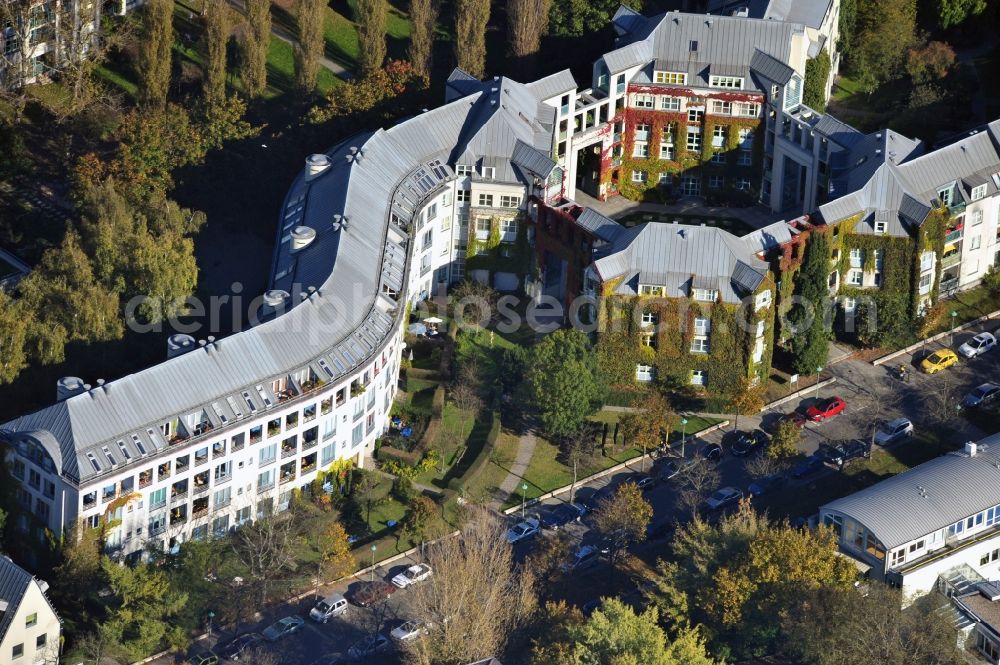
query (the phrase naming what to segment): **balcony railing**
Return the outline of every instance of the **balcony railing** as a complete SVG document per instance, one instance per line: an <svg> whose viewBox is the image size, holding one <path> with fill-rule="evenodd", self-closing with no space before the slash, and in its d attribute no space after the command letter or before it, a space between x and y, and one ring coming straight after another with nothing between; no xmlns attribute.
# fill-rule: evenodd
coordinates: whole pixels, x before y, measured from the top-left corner
<svg viewBox="0 0 1000 665"><path fill-rule="evenodd" d="M295 479L296 475L293 473L288 473L290 474L283 475L280 480L280 484L285 484Z"/></svg>
<svg viewBox="0 0 1000 665"><path fill-rule="evenodd" d="M270 482L258 485L258 494L269 490L274 487L274 480L270 481Z"/></svg>
<svg viewBox="0 0 1000 665"><path fill-rule="evenodd" d="M310 440L312 441L307 440L303 440L302 446L302 450L308 450L317 446L317 439Z"/></svg>
<svg viewBox="0 0 1000 665"><path fill-rule="evenodd" d="M152 477L144 478L140 477L139 484L140 489L147 487L152 484Z"/></svg>
<svg viewBox="0 0 1000 665"><path fill-rule="evenodd" d="M197 519L208 514L209 510L207 504L206 506L193 511L191 517L193 519Z"/></svg>
<svg viewBox="0 0 1000 665"><path fill-rule="evenodd" d="M945 235L944 242L947 243L953 242L962 238L964 229L962 228L956 228Z"/></svg>
<svg viewBox="0 0 1000 665"><path fill-rule="evenodd" d="M214 506L214 510L219 510L223 508L228 507L231 503L231 497L228 497L220 501L216 501Z"/></svg>
<svg viewBox="0 0 1000 665"><path fill-rule="evenodd" d="M942 260L942 268L946 268L954 266L961 262L961 252L956 252L946 256Z"/></svg>
<svg viewBox="0 0 1000 665"><path fill-rule="evenodd" d="M165 498L155 502L151 502L149 506L149 510L154 510L159 508L165 506L167 502Z"/></svg>
<svg viewBox="0 0 1000 665"><path fill-rule="evenodd" d="M281 458L284 459L293 456L297 453L297 447L290 447L288 448L283 448L281 452Z"/></svg>
<svg viewBox="0 0 1000 665"><path fill-rule="evenodd" d="M209 461L209 457L207 455L203 457L195 459L195 466L200 466L208 462Z"/></svg>
<svg viewBox="0 0 1000 665"><path fill-rule="evenodd" d="M958 277L947 279L942 279L940 283L940 293L949 293L958 289L960 278Z"/></svg>
<svg viewBox="0 0 1000 665"><path fill-rule="evenodd" d="M205 493L209 491L210 488L207 482L205 484L198 486L194 487L193 495L197 496Z"/></svg>
<svg viewBox="0 0 1000 665"><path fill-rule="evenodd" d="M226 473L228 474L217 475L214 480L214 484L217 486L221 484L229 482L232 478L232 473Z"/></svg>
<svg viewBox="0 0 1000 665"><path fill-rule="evenodd" d="M162 524L157 526L150 525L148 532L148 536L152 537L161 534L165 532L166 528L166 524Z"/></svg>
<svg viewBox="0 0 1000 665"><path fill-rule="evenodd" d="M188 495L187 489L182 492L172 493L169 501L173 504L187 499Z"/></svg>

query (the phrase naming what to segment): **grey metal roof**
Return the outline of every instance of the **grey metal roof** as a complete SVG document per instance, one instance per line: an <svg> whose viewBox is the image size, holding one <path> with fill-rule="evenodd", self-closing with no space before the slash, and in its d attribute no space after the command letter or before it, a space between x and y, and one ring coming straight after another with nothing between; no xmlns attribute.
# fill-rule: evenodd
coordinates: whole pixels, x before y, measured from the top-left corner
<svg viewBox="0 0 1000 665"><path fill-rule="evenodd" d="M619 36L628 34L643 26L648 19L640 13L622 3L612 17L612 23L615 30Z"/></svg>
<svg viewBox="0 0 1000 665"><path fill-rule="evenodd" d="M821 506L821 512L835 511L852 518L864 525L889 549L919 538L1000 503L1000 433L979 441L980 451L973 457L958 451L939 457L852 494Z"/></svg>
<svg viewBox="0 0 1000 665"><path fill-rule="evenodd" d="M624 231L625 227L613 220L590 208L585 208L576 220L576 224L598 238L607 242L611 242L616 238Z"/></svg>
<svg viewBox="0 0 1000 665"><path fill-rule="evenodd" d="M756 254L764 253L789 241L799 232L785 221L778 221L745 235L741 239L750 251Z"/></svg>
<svg viewBox="0 0 1000 665"><path fill-rule="evenodd" d="M566 93L575 91L578 87L570 69L565 69L524 85L532 92L540 102L542 101L556 97Z"/></svg>
<svg viewBox="0 0 1000 665"><path fill-rule="evenodd" d="M788 83L794 73L794 69L784 62L758 49L753 52L750 62L750 70L773 82L783 85Z"/></svg>
<svg viewBox="0 0 1000 665"><path fill-rule="evenodd" d="M792 36L797 33L805 33L802 25L787 22L670 12L640 21L631 17L633 29L618 40L619 47L603 56L606 65L611 73L620 72L634 66L645 65L657 60L662 61L668 70L687 72L689 85L708 85L710 67L721 68L745 78L745 89L752 89L755 83L750 76L750 63L756 49L768 54L780 62L787 63L791 57ZM690 49L697 42L697 50Z"/></svg>
<svg viewBox="0 0 1000 665"><path fill-rule="evenodd" d="M31 585L38 583L32 575L14 563L6 555L0 555L0 600L8 602L8 610L0 613L0 642L3 642L11 623L22 600ZM43 596L48 600L43 587Z"/></svg>
<svg viewBox="0 0 1000 665"><path fill-rule="evenodd" d="M768 264L758 258L742 240L721 229L713 227L650 222L625 229L608 245L595 251L594 268L603 281L628 275L623 285L623 293L637 292L637 283L666 286L668 297L687 297L689 287L718 289L724 302L735 303L758 287L767 275Z"/></svg>
<svg viewBox="0 0 1000 665"><path fill-rule="evenodd" d="M537 176L543 179L547 179L557 164L549 156L521 140L517 139L510 161L524 172L526 177Z"/></svg>
<svg viewBox="0 0 1000 665"><path fill-rule="evenodd" d="M829 140L844 148L850 148L864 138L864 134L846 123L839 120L828 114L822 114L812 129Z"/></svg>
<svg viewBox="0 0 1000 665"><path fill-rule="evenodd" d="M289 311L246 330L8 422L1 428L10 439L29 438L43 446L58 465L57 471L73 482L85 481L169 448L158 427L167 420L203 412L215 432L250 414L278 402L270 387L271 380L309 369L325 381L338 379L368 360L392 330L403 308L383 292L385 286L401 294L408 252L407 229L413 211L453 175L448 154L459 153L482 159L502 158L498 178L521 181L509 162L519 141L543 153L551 150L551 119L556 109L541 104L522 84L505 79L480 85L480 89L500 86L496 93L476 92L388 129L354 137L327 153L332 165L308 184L301 173L291 187L281 210L270 287L294 293ZM305 249L290 251L290 231L301 224L316 230L315 238ZM119 442L130 453L128 462L120 451ZM341 215L341 228L334 229L335 215ZM103 450L106 445L115 465Z"/></svg>
<svg viewBox="0 0 1000 665"><path fill-rule="evenodd" d="M786 21L803 24L813 28L819 28L822 24L823 20L829 12L832 4L832 0L770 0L762 18L773 20Z"/></svg>

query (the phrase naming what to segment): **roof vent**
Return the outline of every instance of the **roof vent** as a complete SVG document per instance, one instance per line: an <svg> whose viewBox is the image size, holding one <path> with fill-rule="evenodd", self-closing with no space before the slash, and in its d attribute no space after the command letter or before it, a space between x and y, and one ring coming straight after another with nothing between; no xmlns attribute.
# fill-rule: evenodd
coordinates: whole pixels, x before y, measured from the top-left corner
<svg viewBox="0 0 1000 665"><path fill-rule="evenodd" d="M205 348L208 344L207 340L203 339L199 340L198 341L198 346L201 348Z"/></svg>
<svg viewBox="0 0 1000 665"><path fill-rule="evenodd" d="M340 219L340 223L342 230L347 231L349 227L349 221L348 217L344 216Z"/></svg>
<svg viewBox="0 0 1000 665"><path fill-rule="evenodd" d="M214 345L216 338L213 336L208 336L207 339L207 343L210 345Z"/></svg>
<svg viewBox="0 0 1000 665"><path fill-rule="evenodd" d="M264 305L275 309L281 306L291 295L287 292L288 291L277 289L266 291L263 298Z"/></svg>
<svg viewBox="0 0 1000 665"><path fill-rule="evenodd" d="M976 456L978 447L975 442L966 442L964 448L966 454L970 457Z"/></svg>
<svg viewBox="0 0 1000 665"><path fill-rule="evenodd" d="M105 380L102 378L97 378L96 383L97 387L103 387L105 384Z"/></svg>
<svg viewBox="0 0 1000 665"><path fill-rule="evenodd" d="M8 601L4 600L0 600L0 612L5 612L8 610L9 606Z"/></svg>
<svg viewBox="0 0 1000 665"><path fill-rule="evenodd" d="M880 155L882 154L882 150L880 149L876 149L875 152L876 155Z"/></svg>
<svg viewBox="0 0 1000 665"><path fill-rule="evenodd" d="M349 154L354 155L358 153L358 148L355 146L351 146L349 149Z"/></svg>
<svg viewBox="0 0 1000 665"><path fill-rule="evenodd" d="M364 153L360 151L355 155L354 156L354 161L356 164L360 164L362 160L363 154Z"/></svg>
<svg viewBox="0 0 1000 665"><path fill-rule="evenodd" d="M60 378L57 382L57 401L62 401L85 391L85 385L82 379L78 377L69 376Z"/></svg>
<svg viewBox="0 0 1000 665"><path fill-rule="evenodd" d="M711 27L713 22L711 18L707 18L705 22L706 26Z"/></svg>
<svg viewBox="0 0 1000 665"><path fill-rule="evenodd" d="M170 336L167 341L167 355L168 359L178 356L194 348L195 344L195 339L191 336L187 334L182 334L178 333Z"/></svg>
<svg viewBox="0 0 1000 665"><path fill-rule="evenodd" d="M291 232L291 252L299 251L305 248L312 243L316 236L316 230L308 226L296 226Z"/></svg>
<svg viewBox="0 0 1000 665"><path fill-rule="evenodd" d="M305 178L306 182L310 182L328 169L331 163L329 157L325 154L311 154L306 159L306 169Z"/></svg>
<svg viewBox="0 0 1000 665"><path fill-rule="evenodd" d="M46 581L42 580L36 580L38 585L41 592L44 593L49 589L49 585Z"/></svg>
<svg viewBox="0 0 1000 665"><path fill-rule="evenodd" d="M880 140L883 136L881 132L877 132L879 133L876 133L875 138Z"/></svg>

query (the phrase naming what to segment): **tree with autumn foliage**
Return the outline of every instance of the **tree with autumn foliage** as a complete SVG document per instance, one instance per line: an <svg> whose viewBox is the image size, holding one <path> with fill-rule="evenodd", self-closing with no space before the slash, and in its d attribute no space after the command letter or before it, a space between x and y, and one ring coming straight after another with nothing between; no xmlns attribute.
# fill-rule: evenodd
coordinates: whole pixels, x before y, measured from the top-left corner
<svg viewBox="0 0 1000 665"><path fill-rule="evenodd" d="M352 127L357 127L360 118L384 110L391 103L391 113L396 114L407 108L407 99L426 89L428 84L427 78L419 74L409 62L398 60L388 62L385 67L373 70L363 77L342 83L329 93L324 101L312 108L309 113L310 121L316 124L324 123L336 119L348 119Z"/></svg>
<svg viewBox="0 0 1000 665"><path fill-rule="evenodd" d="M775 651L781 640L781 626L775 618L804 592L821 588L850 590L858 574L852 563L838 554L836 534L824 526L816 530L792 528L787 522L774 523L759 515L745 502L736 513L722 518L717 524L710 524L697 517L678 528L674 538L671 560L657 562L658 577L650 598L660 609L669 630L681 630L693 625L704 626L714 654L737 660Z"/></svg>
<svg viewBox="0 0 1000 665"><path fill-rule="evenodd" d="M739 388L730 398L730 405L734 414L734 429L738 429L740 415L750 415L758 413L764 408L767 390L767 386L759 381L744 377L741 381Z"/></svg>
<svg viewBox="0 0 1000 665"><path fill-rule="evenodd" d="M650 390L634 405L634 410L623 416L619 422L626 444L645 451L654 449L666 441L678 422L679 418L672 408L669 402L659 391Z"/></svg>
<svg viewBox="0 0 1000 665"><path fill-rule="evenodd" d="M318 563L318 577L323 580L335 580L346 576L354 572L357 568L357 563L351 551L347 533L340 521L333 521L322 531L316 537L316 547L319 554Z"/></svg>
<svg viewBox="0 0 1000 665"><path fill-rule="evenodd" d="M637 485L633 483L624 483L618 487L614 494L602 501L595 511L593 517L594 526L598 533L610 540L611 544L610 558L612 563L617 562L631 544L645 541L648 526L653 516L653 508L645 499Z"/></svg>

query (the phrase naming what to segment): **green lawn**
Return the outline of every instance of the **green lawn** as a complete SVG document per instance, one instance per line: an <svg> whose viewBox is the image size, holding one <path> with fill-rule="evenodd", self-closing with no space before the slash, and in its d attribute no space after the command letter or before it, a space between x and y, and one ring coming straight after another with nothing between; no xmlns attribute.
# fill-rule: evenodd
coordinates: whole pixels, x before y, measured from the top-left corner
<svg viewBox="0 0 1000 665"><path fill-rule="evenodd" d="M948 330L955 326L963 324L995 311L1000 307L1000 300L987 289L983 287L978 287L957 294L953 297L944 301L946 308L946 313L931 335ZM951 311L957 312L955 317L950 316Z"/></svg>
<svg viewBox="0 0 1000 665"><path fill-rule="evenodd" d="M265 98L273 98L292 91L294 83L294 60L293 47L288 43L272 35L269 46L267 64L267 89L265 93ZM336 76L328 69L320 67L317 86L320 93L325 94L334 88L338 80Z"/></svg>
<svg viewBox="0 0 1000 665"><path fill-rule="evenodd" d="M720 228L730 232L737 236L742 236L753 231L753 227L738 219L727 217L713 217L665 212L661 213L645 212L635 212L623 216L615 220L624 226L629 227L645 222L654 222L669 223L676 220L686 224L698 225L703 223L708 226Z"/></svg>
<svg viewBox="0 0 1000 665"><path fill-rule="evenodd" d="M479 475L471 481L466 489L466 493L470 499L480 502L488 502L492 496L508 476L511 464L516 456L520 437L508 432L501 432L490 461Z"/></svg>

